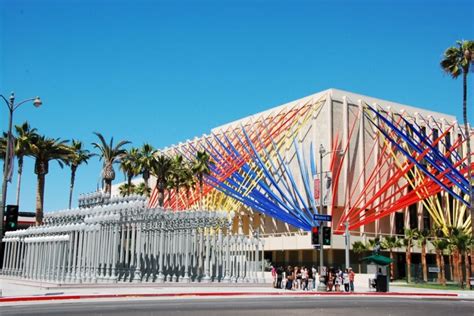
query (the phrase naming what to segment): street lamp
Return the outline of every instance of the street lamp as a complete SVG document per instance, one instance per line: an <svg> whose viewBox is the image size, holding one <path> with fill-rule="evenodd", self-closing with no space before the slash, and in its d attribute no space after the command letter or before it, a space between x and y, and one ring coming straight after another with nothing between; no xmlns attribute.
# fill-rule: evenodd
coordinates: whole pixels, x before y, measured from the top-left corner
<svg viewBox="0 0 474 316"><path fill-rule="evenodd" d="M28 102L32 102L34 106L38 108L42 105L42 101L38 96L34 98L27 99L15 104L15 96L13 91L7 101L7 98L0 94L0 96L5 102L8 108L9 112L9 121L7 139L4 163L2 191L0 210L1 225L0 226L0 236L3 236L3 222L7 191L7 184L12 162L13 164L14 152L10 153L10 147L12 147L12 128L13 114L16 109L23 104Z"/></svg>
<svg viewBox="0 0 474 316"><path fill-rule="evenodd" d="M319 152L320 156L320 190L319 194L320 198L320 214L323 214L323 180L322 182L323 176L323 158L328 155L335 152L342 157L343 153L343 150L329 151L327 152L322 144L320 144ZM323 228L323 222L320 220L319 238L320 250L320 263L319 274L321 279L323 268L323 250L324 250L322 234ZM326 291L326 286L319 282L318 287L318 291Z"/></svg>

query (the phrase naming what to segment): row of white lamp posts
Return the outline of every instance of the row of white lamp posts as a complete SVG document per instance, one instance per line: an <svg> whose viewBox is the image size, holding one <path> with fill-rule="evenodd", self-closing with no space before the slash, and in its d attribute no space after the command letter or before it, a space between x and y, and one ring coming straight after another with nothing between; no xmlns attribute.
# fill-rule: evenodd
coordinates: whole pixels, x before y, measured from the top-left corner
<svg viewBox="0 0 474 316"><path fill-rule="evenodd" d="M60 283L131 282L264 282L263 241L258 237L231 234L231 224L234 216L234 212L218 211L172 211L159 208L148 209L144 198L135 197L131 199L110 199L108 204L85 208L46 213L43 225L6 233L3 239L5 246L3 275L38 281Z"/></svg>

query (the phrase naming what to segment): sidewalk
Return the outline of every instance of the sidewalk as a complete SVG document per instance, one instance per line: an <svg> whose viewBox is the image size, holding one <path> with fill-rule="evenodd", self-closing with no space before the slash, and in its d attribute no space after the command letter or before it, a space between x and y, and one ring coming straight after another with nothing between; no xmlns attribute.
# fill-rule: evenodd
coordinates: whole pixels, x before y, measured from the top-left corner
<svg viewBox="0 0 474 316"><path fill-rule="evenodd" d="M379 293L362 289L352 294L331 292L327 293L322 293L314 291L289 291L271 288L271 284L211 284L193 283L189 284L169 283L139 283L119 284L101 283L93 285L87 284L71 284L59 286L51 283L40 283L0 277L0 288L2 292L0 299L0 304L22 304L28 302L67 300L98 299L137 298L148 298L211 297L268 296L336 296L340 297L349 296L379 296L436 297L474 299L474 291L448 291L424 289L416 289L407 287L391 286L390 293Z"/></svg>

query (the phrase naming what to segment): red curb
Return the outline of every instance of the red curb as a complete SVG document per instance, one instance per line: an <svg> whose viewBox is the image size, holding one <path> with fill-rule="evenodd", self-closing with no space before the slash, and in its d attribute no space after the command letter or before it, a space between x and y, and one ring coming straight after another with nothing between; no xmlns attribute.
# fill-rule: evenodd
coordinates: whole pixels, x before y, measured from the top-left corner
<svg viewBox="0 0 474 316"><path fill-rule="evenodd" d="M6 297L0 298L0 303L11 302L43 301L54 300L69 300L92 299L121 298L159 297L189 297L196 296L200 297L221 296L294 296L376 296L406 296L429 297L458 297L458 294L454 293L409 293L398 292L380 293L374 292L352 293L337 293L287 292L205 292L203 293L155 293L133 294L113 294L81 295L59 295L12 297Z"/></svg>

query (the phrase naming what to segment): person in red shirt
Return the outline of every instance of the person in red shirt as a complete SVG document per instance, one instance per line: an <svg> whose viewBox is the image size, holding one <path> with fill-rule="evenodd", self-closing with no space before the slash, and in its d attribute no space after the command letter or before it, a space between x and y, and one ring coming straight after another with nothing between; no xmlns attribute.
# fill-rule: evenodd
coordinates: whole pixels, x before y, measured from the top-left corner
<svg viewBox="0 0 474 316"><path fill-rule="evenodd" d="M350 289L350 292L354 292L354 284L355 274L350 266L348 269Z"/></svg>

